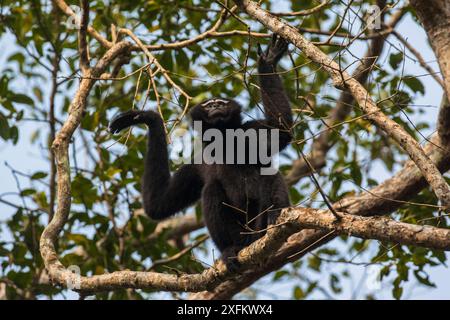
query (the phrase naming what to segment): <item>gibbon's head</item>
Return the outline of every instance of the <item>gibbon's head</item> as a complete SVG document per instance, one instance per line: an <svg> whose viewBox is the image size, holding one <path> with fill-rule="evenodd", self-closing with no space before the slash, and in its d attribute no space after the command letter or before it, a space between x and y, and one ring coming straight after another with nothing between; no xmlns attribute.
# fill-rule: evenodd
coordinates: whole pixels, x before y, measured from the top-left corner
<svg viewBox="0 0 450 320"><path fill-rule="evenodd" d="M202 121L204 129L213 128L235 128L241 126L241 106L236 102L234 100L221 98L212 98L204 101L197 105L191 110L190 115L193 121Z"/></svg>

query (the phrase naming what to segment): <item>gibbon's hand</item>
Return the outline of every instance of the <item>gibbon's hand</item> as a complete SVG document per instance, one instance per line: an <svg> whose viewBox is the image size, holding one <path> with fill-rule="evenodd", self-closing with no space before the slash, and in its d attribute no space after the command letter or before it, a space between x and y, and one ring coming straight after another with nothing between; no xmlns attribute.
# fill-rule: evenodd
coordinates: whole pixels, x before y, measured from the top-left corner
<svg viewBox="0 0 450 320"><path fill-rule="evenodd" d="M131 110L126 112L116 115L111 121L109 125L109 131L113 134L118 133L122 130L132 125L137 124L141 124L145 123L145 124L149 125L153 122L157 122L157 120L161 120L160 116L156 112L150 111Z"/></svg>
<svg viewBox="0 0 450 320"><path fill-rule="evenodd" d="M274 33L270 43L267 47L265 53L258 42L258 51L259 59L258 61L260 65L267 65L276 66L282 56L286 53L289 43L278 35Z"/></svg>

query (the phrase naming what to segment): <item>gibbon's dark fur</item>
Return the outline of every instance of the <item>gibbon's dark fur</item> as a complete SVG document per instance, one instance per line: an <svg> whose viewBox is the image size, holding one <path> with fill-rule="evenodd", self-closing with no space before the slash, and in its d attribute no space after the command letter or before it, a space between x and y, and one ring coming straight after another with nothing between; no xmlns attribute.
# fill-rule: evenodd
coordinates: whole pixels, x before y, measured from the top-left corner
<svg viewBox="0 0 450 320"><path fill-rule="evenodd" d="M287 188L280 173L273 175L260 175L261 164L188 164L181 167L171 176L163 121L158 113L151 111L136 111L132 110L118 115L110 123L111 132L116 133L131 125L144 124L148 125L148 146L142 183L143 206L146 213L151 219L163 219L173 215L201 199L202 210L205 223L214 242L221 252L226 263L232 262L238 251L262 236L263 232L253 233L249 230L262 230L274 223L281 209L290 206ZM258 45L258 68L260 88L265 116L264 120L253 120L242 123L241 116L241 106L233 100L220 98L210 99L194 107L190 113L192 120L202 121L203 130L214 128L223 131L228 128L257 129L279 129L279 150L284 149L291 141L292 112L279 75L275 73L277 64L287 49L288 43L283 39L275 35L264 53Z"/></svg>

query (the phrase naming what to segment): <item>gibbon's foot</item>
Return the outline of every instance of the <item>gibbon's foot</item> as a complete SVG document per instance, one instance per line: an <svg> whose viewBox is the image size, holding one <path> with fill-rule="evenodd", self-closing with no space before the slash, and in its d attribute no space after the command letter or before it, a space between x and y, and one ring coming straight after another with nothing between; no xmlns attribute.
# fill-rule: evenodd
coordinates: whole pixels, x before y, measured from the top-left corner
<svg viewBox="0 0 450 320"><path fill-rule="evenodd" d="M280 214L278 213L270 214L270 212L267 218L267 222L268 226L273 225L275 225Z"/></svg>
<svg viewBox="0 0 450 320"><path fill-rule="evenodd" d="M237 258L239 251L243 248L234 246L233 247L229 247L225 249L222 253L221 260L226 264L227 268L230 272L234 273L238 272L241 268L241 264L239 262Z"/></svg>
<svg viewBox="0 0 450 320"><path fill-rule="evenodd" d="M117 115L112 119L109 125L109 131L114 134L118 133L122 130L134 124L143 122L141 118L143 118L144 114L144 112L135 110L129 110L131 111L124 112Z"/></svg>
<svg viewBox="0 0 450 320"><path fill-rule="evenodd" d="M258 50L259 62L264 64L269 65L275 66L286 52L288 47L289 43L278 35L274 33L270 43L267 47L265 53L258 42Z"/></svg>

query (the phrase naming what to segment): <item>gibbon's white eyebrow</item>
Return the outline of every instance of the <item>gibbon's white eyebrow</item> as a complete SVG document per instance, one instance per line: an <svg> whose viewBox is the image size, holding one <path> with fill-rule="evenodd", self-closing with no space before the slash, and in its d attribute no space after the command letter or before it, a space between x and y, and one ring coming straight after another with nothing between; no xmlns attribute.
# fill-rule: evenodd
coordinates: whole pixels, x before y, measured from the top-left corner
<svg viewBox="0 0 450 320"><path fill-rule="evenodd" d="M227 104L230 102L228 100L218 99L214 99L212 100L206 101L206 102L202 104L202 106L206 106L210 104L220 102L218 103Z"/></svg>

